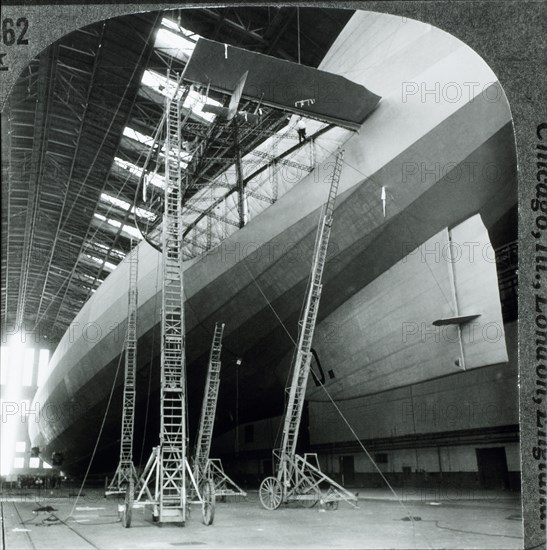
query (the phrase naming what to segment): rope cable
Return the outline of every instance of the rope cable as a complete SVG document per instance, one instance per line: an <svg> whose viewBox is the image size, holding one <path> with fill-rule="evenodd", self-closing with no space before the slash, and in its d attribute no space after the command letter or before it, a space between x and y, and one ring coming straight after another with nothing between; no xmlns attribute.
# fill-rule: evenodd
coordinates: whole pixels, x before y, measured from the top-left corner
<svg viewBox="0 0 547 550"><path fill-rule="evenodd" d="M413 516L408 511L408 510L397 493L389 482L357 435L353 428L340 409L332 398L323 384L320 384L329 399L354 437L384 481L389 489L410 519L412 523L414 535L415 528ZM284 329L295 346L296 343L290 334L287 328L262 290L256 279L249 268L246 262L246 258L243 258L243 262L248 272L261 294ZM306 297L311 282L312 274L311 271L308 277L307 288L305 295ZM302 317L302 311L305 306L305 300L301 307L301 312L300 317ZM279 435L279 425L276 437L276 443ZM293 359L296 352L296 347L293 353ZM287 382L290 375L290 369L287 378ZM431 547L428 540L428 545Z"/></svg>
<svg viewBox="0 0 547 550"><path fill-rule="evenodd" d="M285 331L293 344L293 350L290 365L292 367L296 353L297 353L296 342L293 338L288 329L263 291L247 265L246 258L242 258L242 262L250 275L259 291L264 298L266 302ZM279 441L282 423L279 423L274 440L276 447ZM287 387L290 379L292 368L288 368L287 374L284 387ZM284 391L284 409L286 409L287 403L287 395Z"/></svg>
<svg viewBox="0 0 547 550"><path fill-rule="evenodd" d="M298 59L298 64L301 64L301 53L300 32L300 8L298 7L296 8L297 12L297 39Z"/></svg>
<svg viewBox="0 0 547 550"><path fill-rule="evenodd" d="M139 459L139 466L141 465L144 454L145 441L148 422L148 417L150 401L151 387L153 367L153 357L155 345L155 330L152 328L152 340L150 350L149 370L146 405L145 410L145 416L141 449ZM154 315L157 310L159 278L159 266L160 254L157 255L156 272L156 277L154 299Z"/></svg>
<svg viewBox="0 0 547 550"><path fill-rule="evenodd" d="M94 458L97 450L109 410L114 392L122 361L123 353L120 353L115 375L113 380L107 404L98 435L95 444L94 449L90 458L87 469L77 495L69 517L73 515L75 509L87 479ZM124 341L124 348L127 340L127 331Z"/></svg>
<svg viewBox="0 0 547 550"><path fill-rule="evenodd" d="M268 305L283 328L294 345L296 345L296 342L292 336L288 329L279 316L275 310L273 306L267 297L262 290L256 279L249 268L246 262L246 258L242 258L242 262L252 279L260 293L263 297Z"/></svg>
<svg viewBox="0 0 547 550"><path fill-rule="evenodd" d="M397 493L366 448L349 422L341 410L331 396L324 384L320 384L329 400L344 422L357 442L371 462L373 466L403 509L410 519L413 529L413 537L415 533L415 523L412 515L404 504L402 500ZM426 541L430 548L434 548L430 544L426 536Z"/></svg>

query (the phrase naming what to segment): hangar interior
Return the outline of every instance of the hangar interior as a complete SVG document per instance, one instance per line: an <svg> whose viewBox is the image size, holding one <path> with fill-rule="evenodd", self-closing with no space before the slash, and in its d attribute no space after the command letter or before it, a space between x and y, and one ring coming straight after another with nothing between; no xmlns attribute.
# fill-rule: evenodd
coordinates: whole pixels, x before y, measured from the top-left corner
<svg viewBox="0 0 547 550"><path fill-rule="evenodd" d="M55 502L48 520L62 531L47 541L54 548L84 542L103 549L134 530L115 532L114 528L171 523L182 524L209 547L317 545L327 540L308 538L317 521L332 521L333 540L348 547L407 547L410 535L415 546L495 547L501 542L517 548L521 535L517 338L517 178L511 114L500 84L482 58L455 38L427 24L378 13L343 9L247 6L146 12L101 21L71 32L40 53L21 73L2 110L2 486L9 502L2 524L23 526L33 503ZM274 510L278 517L244 539L213 532L220 519L246 530L244 517ZM20 548L35 547L32 530L14 528L5 535ZM404 515L409 529L383 538L393 514ZM128 544L177 544L156 531ZM199 504L207 532L191 526L189 504ZM106 511L116 518L101 536L91 531ZM420 531L418 522L437 505L436 525ZM362 524L382 531L372 536L354 525L361 509L368 515ZM102 500L85 500L83 489Z"/></svg>

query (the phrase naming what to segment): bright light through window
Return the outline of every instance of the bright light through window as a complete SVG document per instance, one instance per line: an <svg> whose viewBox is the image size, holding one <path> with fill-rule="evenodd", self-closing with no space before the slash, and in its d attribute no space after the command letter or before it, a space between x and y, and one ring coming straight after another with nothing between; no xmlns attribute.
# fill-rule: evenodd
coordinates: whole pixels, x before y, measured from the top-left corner
<svg viewBox="0 0 547 550"><path fill-rule="evenodd" d="M30 348L25 350L23 357L23 375L22 384L27 387L32 386L33 384L34 362L34 356L35 350L32 348Z"/></svg>
<svg viewBox="0 0 547 550"><path fill-rule="evenodd" d="M0 351L1 354L0 359L0 385L6 385L8 380L8 371L9 365L8 356L9 354L7 346L1 346Z"/></svg>
<svg viewBox="0 0 547 550"><path fill-rule="evenodd" d="M129 236L137 239L142 241L142 236L140 232L134 227L127 225L123 225L122 232L124 232ZM94 217L102 221L106 222L113 227L118 228L122 226L121 222L107 218L103 215L94 212ZM116 266L114 264L110 264L113 270ZM91 258L97 260L97 258L92 257L86 254L86 256Z"/></svg>
<svg viewBox="0 0 547 550"><path fill-rule="evenodd" d="M158 73L147 69L144 71L141 83L145 86L147 86L165 96L173 97L177 88L177 84L176 81ZM182 97L182 88L178 89L177 97Z"/></svg>
<svg viewBox="0 0 547 550"><path fill-rule="evenodd" d="M154 45L156 49L178 59L185 61L190 57L195 47L196 41L200 37L180 27L172 20L165 18L162 20L163 28L158 29Z"/></svg>
<svg viewBox="0 0 547 550"><path fill-rule="evenodd" d="M175 31L180 34L196 42L200 36L193 32L180 26L172 19L168 17L164 17L161 22L162 25L171 30Z"/></svg>
<svg viewBox="0 0 547 550"><path fill-rule="evenodd" d="M158 188L163 189L164 189L165 183L164 177L156 173L147 173L145 177L146 179L146 185L153 185Z"/></svg>
<svg viewBox="0 0 547 550"><path fill-rule="evenodd" d="M124 170L129 172L138 178L140 178L142 171L141 169L129 162L125 161L118 157L115 157L114 160L115 165Z"/></svg>
<svg viewBox="0 0 547 550"><path fill-rule="evenodd" d="M99 248L104 251L116 256L121 259L125 258L125 253L120 250L113 248L112 249L106 245L102 244L104 243L95 242L92 247L90 244L90 248ZM88 275L89 279L93 280L93 277L89 276Z"/></svg>
<svg viewBox="0 0 547 550"><path fill-rule="evenodd" d="M101 266L102 264L104 269L105 269L111 272L112 271L116 268L116 265L112 263L107 261L103 264L103 260L102 259L97 257L90 254L85 253L84 256L89 259L93 261L96 265Z"/></svg>
<svg viewBox="0 0 547 550"><path fill-rule="evenodd" d="M49 357L50 353L48 349L41 349L39 353L38 372L38 378L37 382L38 386L44 383L49 373Z"/></svg>
<svg viewBox="0 0 547 550"><path fill-rule="evenodd" d="M13 459L13 467L16 469L20 469L24 468L24 457L17 457Z"/></svg>
<svg viewBox="0 0 547 550"><path fill-rule="evenodd" d="M177 86L176 81L154 71L149 70L145 70L142 78L141 83L166 97L170 97L174 96ZM191 109L196 116L209 122L215 118L215 114L202 112L202 108L205 103L217 106L221 105L221 103L203 94L192 87L184 101L183 107ZM182 97L182 86L177 93L177 97Z"/></svg>
<svg viewBox="0 0 547 550"><path fill-rule="evenodd" d="M38 457L31 457L29 461L29 467L32 468L39 468L40 466L40 458Z"/></svg>
<svg viewBox="0 0 547 550"><path fill-rule="evenodd" d="M152 136L147 136L129 127L125 127L123 132L124 136L139 142L144 145L152 146L153 140Z"/></svg>
<svg viewBox="0 0 547 550"><path fill-rule="evenodd" d="M188 146L188 141L185 146L184 143L179 156L181 167L186 169L188 162L192 159L192 154L186 150ZM161 158L164 163L165 161L165 154L166 148L163 144L161 152ZM170 157L174 159L176 158L176 151L171 149L170 153ZM163 188L163 183L161 185Z"/></svg>
<svg viewBox="0 0 547 550"><path fill-rule="evenodd" d="M118 157L114 157L114 162L118 167L129 172L134 175L140 178L142 170L133 164L123 160ZM146 184L150 186L150 184L162 189L164 188L164 177L156 173L146 173Z"/></svg>
<svg viewBox="0 0 547 550"><path fill-rule="evenodd" d="M30 412L31 403L29 399L23 399L21 400L20 401L20 408L21 418L26 418L29 416Z"/></svg>
<svg viewBox="0 0 547 550"><path fill-rule="evenodd" d="M130 203L122 200L116 197L114 197L106 193L101 193L101 200L108 203L128 211L130 208L132 213L136 213L140 217L146 219L152 219L156 216L151 212L142 208L136 208L132 207Z"/></svg>
<svg viewBox="0 0 547 550"><path fill-rule="evenodd" d="M20 425L21 417L18 413L21 409L20 397L24 359L25 357L25 334L19 333L11 336L7 343L6 350L2 359L6 361L3 366L7 365L6 384L2 386L2 397L1 402L2 420L2 424L0 432L0 475L7 475L11 473L16 440L16 434Z"/></svg>
<svg viewBox="0 0 547 550"><path fill-rule="evenodd" d="M118 157L114 157L114 163L120 168L139 178L141 177L142 171L140 168L129 162L123 160ZM155 187L164 188L164 179L162 175L156 174L152 174L148 173L146 177L147 184L151 184L157 186Z"/></svg>
<svg viewBox="0 0 547 550"><path fill-rule="evenodd" d="M194 89L191 89L188 94L184 102L183 106L190 109L195 113L202 118L206 119L207 121L212 122L215 117L214 113L206 113L202 111L203 105L207 104L215 106L221 106L222 103L206 96L199 92Z"/></svg>
<svg viewBox="0 0 547 550"><path fill-rule="evenodd" d="M192 86L183 104L184 108L191 109L195 116L206 121L211 122L216 116L212 113L204 113L202 110L204 104L219 106L221 103L211 98L196 90ZM148 87L164 96L172 97L175 93L177 86L176 81L154 71L149 70L145 70L141 81L142 85ZM177 97L182 97L182 86L177 93Z"/></svg>

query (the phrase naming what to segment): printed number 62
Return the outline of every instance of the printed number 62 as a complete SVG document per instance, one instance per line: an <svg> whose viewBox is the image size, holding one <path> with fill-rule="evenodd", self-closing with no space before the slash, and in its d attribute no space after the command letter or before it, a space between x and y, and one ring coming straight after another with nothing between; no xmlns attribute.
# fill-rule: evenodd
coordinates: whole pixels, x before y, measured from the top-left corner
<svg viewBox="0 0 547 550"><path fill-rule="evenodd" d="M15 25L13 19L9 18L2 19L2 41L5 46L11 46L16 43L18 45L28 45L28 39L24 38L28 28L28 19L25 17L21 17L16 20ZM18 37L16 35L15 27L22 28Z"/></svg>

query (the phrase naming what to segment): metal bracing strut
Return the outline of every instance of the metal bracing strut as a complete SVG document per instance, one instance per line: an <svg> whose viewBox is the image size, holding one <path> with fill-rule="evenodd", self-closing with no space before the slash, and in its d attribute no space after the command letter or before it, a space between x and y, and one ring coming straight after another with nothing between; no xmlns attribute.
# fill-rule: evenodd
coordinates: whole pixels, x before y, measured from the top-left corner
<svg viewBox="0 0 547 550"><path fill-rule="evenodd" d="M106 490L105 495L124 493L130 481L136 482L138 478L134 465L132 455L135 406L135 380L137 361L137 319L138 297L137 281L138 277L138 247L136 247L128 255L129 267L128 312L128 321L125 345L125 356L124 385L122 419L120 459L117 469L111 482Z"/></svg>
<svg viewBox="0 0 547 550"><path fill-rule="evenodd" d="M232 496L237 495L246 496L245 492L232 481L225 473L220 459L209 459L219 390L221 365L220 358L224 325L216 323L209 359L208 371L203 402L193 467L194 476L199 486L206 479L213 481L216 496Z"/></svg>
<svg viewBox="0 0 547 550"><path fill-rule="evenodd" d="M187 436L185 358L185 339L183 273L182 197L186 186L182 183L189 175L183 172L183 165L181 161L182 141L181 128L185 121L182 106L184 95L177 97L178 85L174 95L166 100L165 183L164 209L162 227L162 257L163 263L161 329L162 335L160 377L160 444L154 450L137 485L137 494L134 502L131 491L126 501L126 516L135 503L142 505L150 504L154 506L154 518L161 523L175 522L185 524L190 503L201 503L204 523L208 525L212 523L214 515L214 489L211 482L198 488L187 458ZM193 499L188 498L190 488Z"/></svg>
<svg viewBox="0 0 547 550"><path fill-rule="evenodd" d="M341 173L344 150L340 150L337 155L332 175L328 198L319 222L313 256L310 280L307 292L303 317L301 321L292 377L284 422L281 449L273 452L277 465L277 477L268 477L261 483L259 496L264 507L268 509L275 509L283 502L294 500L317 502L320 498L324 502L350 501L357 500L355 496L333 481L320 471L317 455L307 454L302 458L295 453L311 362L311 350L322 286L322 277L326 259L335 203ZM321 495L320 484L330 485L326 495Z"/></svg>

